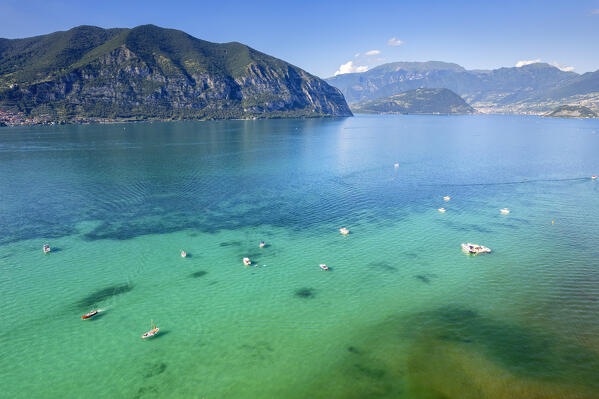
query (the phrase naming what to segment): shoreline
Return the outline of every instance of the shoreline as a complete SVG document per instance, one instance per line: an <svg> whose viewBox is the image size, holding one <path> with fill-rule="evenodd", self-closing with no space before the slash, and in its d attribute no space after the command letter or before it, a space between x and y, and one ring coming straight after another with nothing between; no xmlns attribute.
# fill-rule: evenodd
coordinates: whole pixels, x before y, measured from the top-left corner
<svg viewBox="0 0 599 399"><path fill-rule="evenodd" d="M141 122L167 122L190 121L229 121L233 120L240 121L265 120L282 119L306 119L329 118L343 118L352 117L353 115L342 116L340 115L315 115L311 116L306 115L302 116L261 116L242 118L145 118L141 119L131 118L119 118L115 119L107 118L89 118L65 121L47 120L35 120L30 118L22 119L17 122L7 122L0 119L0 128L5 127L34 126L79 125L89 125L96 124L100 125L107 124L132 123Z"/></svg>

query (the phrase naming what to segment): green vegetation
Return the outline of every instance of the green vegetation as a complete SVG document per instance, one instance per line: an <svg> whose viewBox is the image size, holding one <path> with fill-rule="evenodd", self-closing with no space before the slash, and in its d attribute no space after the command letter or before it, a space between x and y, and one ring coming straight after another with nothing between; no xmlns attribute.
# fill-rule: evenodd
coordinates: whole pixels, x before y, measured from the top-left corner
<svg viewBox="0 0 599 399"><path fill-rule="evenodd" d="M88 26L77 27L65 32L57 32L47 35L15 40L0 39L0 110L29 117L39 117L46 121L71 122L83 118L128 119L211 119L281 117L347 116L352 114L340 92L320 79L292 65L236 42L220 44L200 40L181 31L145 25L130 29L104 29Z"/></svg>
<svg viewBox="0 0 599 399"><path fill-rule="evenodd" d="M591 118L598 117L598 114L587 107L583 106L575 105L561 105L545 115L545 116L550 117L575 118Z"/></svg>
<svg viewBox="0 0 599 399"><path fill-rule="evenodd" d="M446 89L417 89L404 92L396 95L363 102L362 103L352 104L352 111L356 113L389 113L412 114L468 114L477 112L471 107L459 96L450 90Z"/></svg>

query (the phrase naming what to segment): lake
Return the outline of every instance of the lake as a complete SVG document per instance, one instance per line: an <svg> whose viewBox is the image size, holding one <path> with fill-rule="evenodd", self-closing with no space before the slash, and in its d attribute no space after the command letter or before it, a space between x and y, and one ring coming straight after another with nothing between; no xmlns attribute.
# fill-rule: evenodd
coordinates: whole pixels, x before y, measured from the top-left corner
<svg viewBox="0 0 599 399"><path fill-rule="evenodd" d="M599 183L590 176L599 173L599 120L567 120L536 117L479 115L475 116L359 116L343 119L270 120L115 124L0 128L0 374L5 397L184 398L405 398L428 399L533 398L598 398L599 390ZM489 246L493 252L473 257L462 252L459 244L467 242ZM157 337L141 340L152 321L161 329ZM80 316L96 308L102 312L85 321ZM54 249L44 256L41 246L47 243ZM249 257L254 264L245 268L241 258ZM338 232L342 226L352 231L345 237ZM328 264L329 272L320 271L320 263Z"/></svg>

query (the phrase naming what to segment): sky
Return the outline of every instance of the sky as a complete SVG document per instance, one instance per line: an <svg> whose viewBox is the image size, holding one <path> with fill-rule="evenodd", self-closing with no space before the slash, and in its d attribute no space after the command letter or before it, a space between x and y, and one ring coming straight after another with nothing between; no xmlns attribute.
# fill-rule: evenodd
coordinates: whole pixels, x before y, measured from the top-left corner
<svg viewBox="0 0 599 399"><path fill-rule="evenodd" d="M325 78L341 73L364 71L382 63L398 61L439 61L454 62L468 69L490 69L520 65L537 60L553 64L563 69L581 73L599 70L599 0L547 1L459 1L381 1L359 2L330 0L272 1L251 0L241 1L220 0L216 1L50 0L0 0L0 38L22 38L68 29L80 25L93 25L103 27L132 27L149 23L164 27L182 30L196 37L213 42L237 41L298 66L313 74Z"/></svg>

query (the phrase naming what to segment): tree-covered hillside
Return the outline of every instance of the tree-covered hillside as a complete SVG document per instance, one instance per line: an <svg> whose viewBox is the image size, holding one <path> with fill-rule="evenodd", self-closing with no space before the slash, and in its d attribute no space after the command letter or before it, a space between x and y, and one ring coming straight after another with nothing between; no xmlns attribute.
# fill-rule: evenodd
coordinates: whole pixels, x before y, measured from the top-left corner
<svg viewBox="0 0 599 399"><path fill-rule="evenodd" d="M351 113L340 91L297 67L236 42L220 44L200 40L181 31L146 25L130 29L105 29L88 26L82 26L63 32L23 39L0 39L0 111L15 112L30 116L38 116L55 121L69 121L84 117L116 119L173 118L199 118L203 119L304 116L347 116Z"/></svg>

